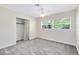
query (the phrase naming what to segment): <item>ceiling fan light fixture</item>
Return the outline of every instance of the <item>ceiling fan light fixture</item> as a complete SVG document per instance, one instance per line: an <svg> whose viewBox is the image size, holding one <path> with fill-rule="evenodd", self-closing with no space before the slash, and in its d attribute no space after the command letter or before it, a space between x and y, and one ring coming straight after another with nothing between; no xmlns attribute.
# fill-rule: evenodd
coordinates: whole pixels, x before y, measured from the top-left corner
<svg viewBox="0 0 79 59"><path fill-rule="evenodd" d="M46 16L44 14L40 14L41 19L42 18Z"/></svg>
<svg viewBox="0 0 79 59"><path fill-rule="evenodd" d="M42 18L44 18L46 14L45 15L45 11L44 8L39 5L41 4L35 4L36 7L40 7L40 13L39 17Z"/></svg>
<svg viewBox="0 0 79 59"><path fill-rule="evenodd" d="M43 18L45 17L44 8L41 8L40 12L41 10L40 17Z"/></svg>

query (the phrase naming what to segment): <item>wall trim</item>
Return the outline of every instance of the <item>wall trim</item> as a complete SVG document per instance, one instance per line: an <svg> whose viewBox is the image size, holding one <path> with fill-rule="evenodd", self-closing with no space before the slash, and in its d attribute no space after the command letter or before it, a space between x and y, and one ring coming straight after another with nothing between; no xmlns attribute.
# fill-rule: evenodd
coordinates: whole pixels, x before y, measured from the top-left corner
<svg viewBox="0 0 79 59"><path fill-rule="evenodd" d="M34 38L37 39L42 39L50 41L53 41L65 44L75 46L77 45L75 44L70 43L66 42L60 41L53 39L55 40L50 40L45 38L39 37Z"/></svg>
<svg viewBox="0 0 79 59"><path fill-rule="evenodd" d="M79 55L79 47L77 45L76 48Z"/></svg>
<svg viewBox="0 0 79 59"><path fill-rule="evenodd" d="M0 48L1 49L6 48L17 44L15 43L11 44L5 45L1 47Z"/></svg>

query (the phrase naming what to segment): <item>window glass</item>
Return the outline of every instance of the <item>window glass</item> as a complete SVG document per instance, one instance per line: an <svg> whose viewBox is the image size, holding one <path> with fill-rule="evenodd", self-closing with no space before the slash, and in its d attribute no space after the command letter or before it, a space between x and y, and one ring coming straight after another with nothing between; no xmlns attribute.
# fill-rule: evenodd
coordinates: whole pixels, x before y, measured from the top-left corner
<svg viewBox="0 0 79 59"><path fill-rule="evenodd" d="M49 21L43 21L42 24L42 28L45 29L52 29L52 20L47 20Z"/></svg>
<svg viewBox="0 0 79 59"><path fill-rule="evenodd" d="M54 20L54 28L57 29L70 29L70 20L67 18L61 18L63 19L58 19Z"/></svg>
<svg viewBox="0 0 79 59"><path fill-rule="evenodd" d="M62 19L57 19L53 20L43 21L41 22L42 26L42 29L70 29L70 19L66 18L60 18Z"/></svg>

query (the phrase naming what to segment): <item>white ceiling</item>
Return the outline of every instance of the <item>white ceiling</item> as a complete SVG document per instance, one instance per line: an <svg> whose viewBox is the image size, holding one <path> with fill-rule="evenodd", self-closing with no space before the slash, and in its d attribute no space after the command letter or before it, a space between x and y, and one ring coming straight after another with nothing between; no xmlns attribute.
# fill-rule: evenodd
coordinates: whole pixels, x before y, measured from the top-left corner
<svg viewBox="0 0 79 59"><path fill-rule="evenodd" d="M39 17L40 13L40 8L44 8L46 14L49 15L47 14L52 14L62 12L71 10L77 8L78 5L76 4L40 4L40 7L38 7L33 4L2 4L4 5L0 5L0 6L5 7L11 10L23 13L27 15L28 16Z"/></svg>

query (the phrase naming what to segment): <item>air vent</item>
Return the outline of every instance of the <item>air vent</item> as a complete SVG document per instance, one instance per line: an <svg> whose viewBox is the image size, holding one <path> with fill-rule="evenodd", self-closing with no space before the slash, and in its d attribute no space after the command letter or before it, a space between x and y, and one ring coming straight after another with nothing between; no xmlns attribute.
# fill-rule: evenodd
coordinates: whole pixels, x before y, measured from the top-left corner
<svg viewBox="0 0 79 59"><path fill-rule="evenodd" d="M35 6L39 7L41 5L39 4L35 4Z"/></svg>

